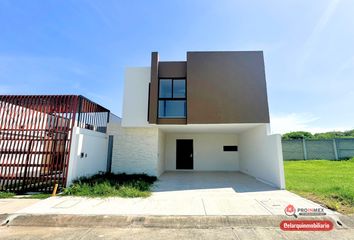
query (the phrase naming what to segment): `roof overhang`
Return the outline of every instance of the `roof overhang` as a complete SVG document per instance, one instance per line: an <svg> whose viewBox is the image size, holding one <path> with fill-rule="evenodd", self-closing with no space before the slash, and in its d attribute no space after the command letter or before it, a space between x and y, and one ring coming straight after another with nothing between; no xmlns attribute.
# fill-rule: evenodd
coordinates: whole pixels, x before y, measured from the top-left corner
<svg viewBox="0 0 354 240"><path fill-rule="evenodd" d="M157 125L160 130L167 133L240 133L247 130L260 126L264 125L268 125L268 123L241 123L237 124L198 124L176 125Z"/></svg>

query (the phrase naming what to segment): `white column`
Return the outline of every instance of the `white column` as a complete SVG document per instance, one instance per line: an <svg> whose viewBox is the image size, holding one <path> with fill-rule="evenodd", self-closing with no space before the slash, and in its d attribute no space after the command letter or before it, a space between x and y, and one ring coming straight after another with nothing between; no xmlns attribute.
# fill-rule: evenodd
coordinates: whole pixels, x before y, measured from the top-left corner
<svg viewBox="0 0 354 240"><path fill-rule="evenodd" d="M303 146L304 160L307 160L307 152L306 141L303 137Z"/></svg>
<svg viewBox="0 0 354 240"><path fill-rule="evenodd" d="M333 147L335 156L335 160L336 160L340 159L338 157L338 153L337 148L336 139L333 139Z"/></svg>

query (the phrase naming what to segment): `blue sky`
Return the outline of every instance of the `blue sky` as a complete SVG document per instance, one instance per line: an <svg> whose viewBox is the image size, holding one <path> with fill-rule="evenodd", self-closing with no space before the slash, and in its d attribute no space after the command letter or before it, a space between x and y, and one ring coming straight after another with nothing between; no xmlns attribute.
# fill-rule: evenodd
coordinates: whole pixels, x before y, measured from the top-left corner
<svg viewBox="0 0 354 240"><path fill-rule="evenodd" d="M305 0L229 1L187 0L165 1L108 1L74 0L70 1L52 0L22 0L0 0L0 94L82 94L107 107L120 117L122 103L124 68L130 66L146 66L150 64L150 51L159 51L161 60L185 60L186 51L209 50L264 50L268 92L273 132L286 132L292 130L324 131L350 129L354 127L354 1L348 0Z"/></svg>

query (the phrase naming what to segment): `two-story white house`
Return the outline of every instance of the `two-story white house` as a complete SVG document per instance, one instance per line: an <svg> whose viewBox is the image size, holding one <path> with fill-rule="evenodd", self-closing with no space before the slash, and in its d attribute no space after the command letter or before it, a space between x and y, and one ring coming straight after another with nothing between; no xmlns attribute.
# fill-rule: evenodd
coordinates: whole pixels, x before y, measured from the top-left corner
<svg viewBox="0 0 354 240"><path fill-rule="evenodd" d="M122 119L109 124L109 134L114 135L114 142L112 162L112 172L145 173L159 177L164 171L240 171L279 188L285 188L281 143L281 135L270 135L269 116L263 53L259 51L241 52L188 52L186 61L167 62L159 61L158 52L153 52L151 58L151 66L145 67L134 67L126 69Z"/></svg>

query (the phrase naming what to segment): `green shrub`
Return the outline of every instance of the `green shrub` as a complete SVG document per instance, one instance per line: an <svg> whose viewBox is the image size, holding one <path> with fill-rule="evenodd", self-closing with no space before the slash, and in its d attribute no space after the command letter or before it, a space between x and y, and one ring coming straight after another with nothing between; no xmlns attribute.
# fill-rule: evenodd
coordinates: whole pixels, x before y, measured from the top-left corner
<svg viewBox="0 0 354 240"><path fill-rule="evenodd" d="M4 191L0 191L0 198L11 198L15 196L15 194L11 192Z"/></svg>
<svg viewBox="0 0 354 240"><path fill-rule="evenodd" d="M147 197L151 195L150 191L151 185L158 179L155 177L149 176L145 174L117 174L108 173L104 174L97 174L90 177L83 177L75 180L71 186L63 190L63 195L81 196L90 197L111 197L115 196L122 197Z"/></svg>

